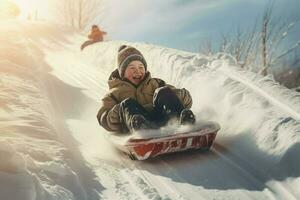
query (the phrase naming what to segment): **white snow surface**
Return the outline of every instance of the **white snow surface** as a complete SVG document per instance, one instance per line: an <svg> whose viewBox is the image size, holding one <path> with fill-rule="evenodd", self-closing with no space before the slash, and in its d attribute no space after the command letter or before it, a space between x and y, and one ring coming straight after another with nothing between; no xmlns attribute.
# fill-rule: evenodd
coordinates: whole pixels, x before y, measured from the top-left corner
<svg viewBox="0 0 300 200"><path fill-rule="evenodd" d="M0 26L0 144L0 200L50 200L125 199L178 199L182 200L191 199L300 199L300 121L300 94L277 84L270 76L262 77L250 72L240 70L232 56L220 53L209 57L144 43L130 43L123 41L107 41L89 46L82 52L78 48L86 38L68 28L44 23L34 23L15 21L1 21ZM221 129L211 151L206 153L197 152L173 154L142 162L132 161L125 155L114 149L105 138L105 130L99 126L96 117L100 104L100 100L107 90L107 80L110 74L116 67L116 54L120 44L128 44L138 48L145 56L152 75L178 87L184 87L190 91L193 97L193 109L198 120L209 120L219 122Z"/></svg>

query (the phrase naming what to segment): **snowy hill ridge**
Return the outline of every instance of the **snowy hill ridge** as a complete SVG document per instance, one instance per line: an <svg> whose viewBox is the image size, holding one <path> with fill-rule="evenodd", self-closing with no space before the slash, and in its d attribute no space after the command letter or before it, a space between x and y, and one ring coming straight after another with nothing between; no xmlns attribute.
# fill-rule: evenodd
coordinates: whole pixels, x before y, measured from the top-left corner
<svg viewBox="0 0 300 200"><path fill-rule="evenodd" d="M219 54L210 57L148 44L119 41L108 41L87 47L83 52L79 51L80 43L85 40L83 36L64 27L44 24L17 23L1 22L0 35L1 44L0 61L0 116L1 120L0 151L0 199L43 199L47 200L74 199L78 200L93 199L194 199L195 195L199 199L298 199L300 195L297 189L300 184L299 156L300 150L299 142L300 134L300 95L277 84L269 77L264 78L252 73L239 70L234 60L229 55ZM219 122L222 128L217 139L217 143L209 155L198 154L173 156L143 163L135 163L111 149L103 136L104 130L98 126L95 116L99 105L99 100L107 90L107 80L110 73L116 66L116 52L120 45L125 43L137 47L144 54L153 77L159 77L171 84L189 89L194 99L193 108L198 120L211 120Z"/></svg>

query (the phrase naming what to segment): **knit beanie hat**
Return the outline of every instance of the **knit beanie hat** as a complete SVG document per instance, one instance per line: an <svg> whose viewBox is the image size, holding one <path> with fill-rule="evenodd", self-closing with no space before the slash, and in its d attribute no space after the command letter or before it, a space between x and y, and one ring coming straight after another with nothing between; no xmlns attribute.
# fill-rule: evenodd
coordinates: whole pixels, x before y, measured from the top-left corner
<svg viewBox="0 0 300 200"><path fill-rule="evenodd" d="M119 48L118 53L118 71L121 78L125 77L124 76L125 71L127 67L130 62L136 60L140 61L144 64L145 70L146 72L147 70L147 65L146 61L141 52L133 47L125 45L123 45Z"/></svg>

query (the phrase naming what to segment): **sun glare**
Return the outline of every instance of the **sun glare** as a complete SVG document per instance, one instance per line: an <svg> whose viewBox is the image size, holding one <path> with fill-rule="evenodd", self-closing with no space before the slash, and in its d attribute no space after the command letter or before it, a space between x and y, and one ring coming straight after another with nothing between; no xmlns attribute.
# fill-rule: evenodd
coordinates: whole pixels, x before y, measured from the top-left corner
<svg viewBox="0 0 300 200"><path fill-rule="evenodd" d="M26 18L32 13L33 13L37 6L36 6L34 1L30 0L13 0L19 7L21 11L21 13L20 17L22 18Z"/></svg>
<svg viewBox="0 0 300 200"><path fill-rule="evenodd" d="M16 4L9 0L0 0L0 19L3 19L15 17L19 16L20 12L20 9Z"/></svg>
<svg viewBox="0 0 300 200"><path fill-rule="evenodd" d="M21 12L20 17L20 18L25 19L39 17L43 16L44 17L48 10L47 9L47 2L44 0L43 1L39 0L12 0L20 9Z"/></svg>

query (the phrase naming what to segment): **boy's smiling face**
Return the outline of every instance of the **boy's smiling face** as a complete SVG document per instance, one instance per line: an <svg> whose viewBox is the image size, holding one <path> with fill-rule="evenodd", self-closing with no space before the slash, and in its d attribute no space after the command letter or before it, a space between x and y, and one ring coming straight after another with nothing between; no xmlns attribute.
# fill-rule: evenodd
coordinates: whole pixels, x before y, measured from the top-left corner
<svg viewBox="0 0 300 200"><path fill-rule="evenodd" d="M146 72L145 69L144 65L141 61L137 60L134 60L129 63L126 69L124 74L124 78L128 79L131 82L136 85L137 85L144 79L145 73Z"/></svg>

